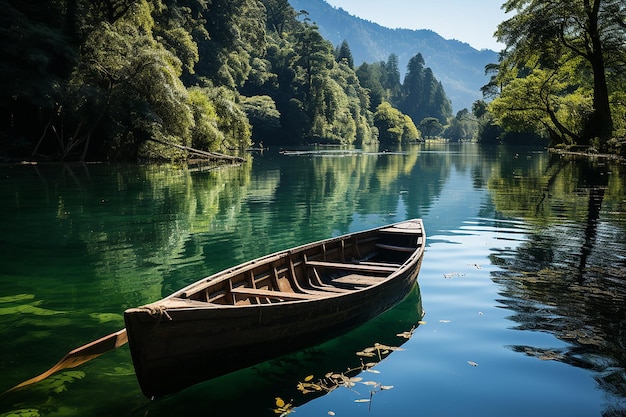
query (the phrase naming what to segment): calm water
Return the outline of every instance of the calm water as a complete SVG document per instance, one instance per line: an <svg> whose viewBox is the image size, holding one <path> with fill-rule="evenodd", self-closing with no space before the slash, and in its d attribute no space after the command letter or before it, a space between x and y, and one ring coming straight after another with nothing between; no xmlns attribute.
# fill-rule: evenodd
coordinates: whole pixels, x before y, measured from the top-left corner
<svg viewBox="0 0 626 417"><path fill-rule="evenodd" d="M124 309L154 301L202 277L252 258L310 241L415 217L423 217L428 235L428 246L416 290L401 304L383 316L331 342L192 387L176 395L152 402L141 396L126 346L73 370L64 371L28 389L0 396L0 417L21 409L21 416L116 416L275 415L277 397L294 406L297 416L626 416L626 168L616 163L571 161L530 149L428 146L414 146L396 153L321 151L283 155L273 151L255 155L244 166L207 171L169 166L1 166L0 175L0 392L49 368L70 349L122 328ZM391 348L366 362L379 362L371 372L360 372L360 351L379 342ZM326 375L335 373L361 379L337 388ZM297 383L316 383L317 392L302 394Z"/></svg>

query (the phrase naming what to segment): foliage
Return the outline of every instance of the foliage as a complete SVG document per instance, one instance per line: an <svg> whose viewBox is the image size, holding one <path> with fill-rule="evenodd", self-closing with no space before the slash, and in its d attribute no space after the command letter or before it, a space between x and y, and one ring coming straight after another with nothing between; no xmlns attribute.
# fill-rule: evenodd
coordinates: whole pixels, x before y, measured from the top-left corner
<svg viewBox="0 0 626 417"><path fill-rule="evenodd" d="M426 112L445 121L450 104L430 69L411 73L405 85L422 76L425 89L407 94L400 82L397 55L390 55L389 60L356 68L347 41L334 48L306 18L306 12L296 13L287 0L103 0L57 0L29 3L0 0L3 10L0 47L6 59L0 65L0 136L5 140L0 152L21 156L44 156L61 160L122 160L186 158L183 147L222 152L240 152L255 142L362 144L377 141L379 126L383 126L383 140L393 142L415 140L420 136L411 119L394 109L383 106L376 126L374 114L382 103L403 104L412 111ZM416 98L427 107L412 102Z"/></svg>
<svg viewBox="0 0 626 417"><path fill-rule="evenodd" d="M398 108L414 120L422 120L427 117L434 117L443 125L447 124L447 119L452 116L452 110L450 101L446 97L442 84L436 80L432 71L430 68L424 68L425 63L421 54L416 54L409 62L406 75L402 86L401 97L398 103Z"/></svg>
<svg viewBox="0 0 626 417"><path fill-rule="evenodd" d="M374 117L374 122L379 131L380 142L388 144L399 144L417 140L420 138L420 134L409 116L403 114L398 110L394 108L387 102L383 102L378 107Z"/></svg>
<svg viewBox="0 0 626 417"><path fill-rule="evenodd" d="M335 53L335 58L337 62L347 64L350 68L354 68L354 60L348 43L345 39L340 46L336 48Z"/></svg>
<svg viewBox="0 0 626 417"><path fill-rule="evenodd" d="M485 93L497 95L490 108L498 123L507 131L539 130L558 144L575 145L595 145L607 150L609 140L624 124L617 116L623 106L618 98L624 94L624 67L626 63L626 4L617 0L579 0L568 2L554 2L543 0L509 0L503 6L506 11L516 10L515 16L500 24L496 36L507 45L498 65L487 68L494 74L491 84L483 89Z"/></svg>
<svg viewBox="0 0 626 417"><path fill-rule="evenodd" d="M478 120L466 108L456 113L455 117L450 119L450 123L445 129L442 136L452 142L470 141L474 139L478 130Z"/></svg>
<svg viewBox="0 0 626 417"><path fill-rule="evenodd" d="M443 131L443 127L437 118L431 117L426 117L419 122L418 128L423 134L424 136L432 138L439 134Z"/></svg>
<svg viewBox="0 0 626 417"><path fill-rule="evenodd" d="M199 39L208 40L207 2L190 0L181 2L115 1L96 2L74 0L53 2L41 10L25 5L3 4L13 23L15 30L2 33L2 50L10 54L16 39L22 39L42 45L41 53L21 42L20 49L33 51L38 60L9 59L0 69L4 80L13 79L13 86L2 95L0 105L3 116L1 131L16 143L18 138L24 138L24 147L35 153L55 153L59 159L137 159L143 155L161 158L177 157L178 152L147 142L152 138L187 146L192 145L214 150L249 143L250 133L246 122L241 121L242 111L230 111L226 102L237 103L236 96L226 99L206 82L204 88L186 87L182 80L197 77L196 64L200 63ZM248 67L235 65L227 70L221 61L220 71L237 81L237 68L245 75ZM250 22L244 13L238 20L240 27ZM245 39L258 47L258 38L250 35ZM231 12L241 12L243 8L232 5ZM34 124L30 114L38 115ZM33 70L24 72L29 65Z"/></svg>

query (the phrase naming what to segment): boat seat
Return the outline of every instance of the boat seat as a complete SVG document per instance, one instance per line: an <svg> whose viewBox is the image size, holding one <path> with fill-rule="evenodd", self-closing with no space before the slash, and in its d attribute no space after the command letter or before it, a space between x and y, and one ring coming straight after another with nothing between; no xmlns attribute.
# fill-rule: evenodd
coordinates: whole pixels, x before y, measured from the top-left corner
<svg viewBox="0 0 626 417"><path fill-rule="evenodd" d="M372 285L377 284L384 280L386 278L377 278L370 276L354 274L350 274L345 276L336 278L331 281L332 283L353 285L356 286L368 286Z"/></svg>
<svg viewBox="0 0 626 417"><path fill-rule="evenodd" d="M377 266L386 266L391 267L400 268L402 265L398 263L384 262L363 261L355 261L356 264L364 265Z"/></svg>
<svg viewBox="0 0 626 417"><path fill-rule="evenodd" d="M258 289L245 287L232 288L231 292L235 294L247 296L273 298L287 300L301 300L318 299L323 297L323 295L288 292Z"/></svg>
<svg viewBox="0 0 626 417"><path fill-rule="evenodd" d="M366 272L385 273L391 273L397 271L398 268L393 266L368 265L364 264L356 264L336 262L316 261L307 260L306 263L307 266L327 268L336 269L356 271Z"/></svg>
<svg viewBox="0 0 626 417"><path fill-rule="evenodd" d="M376 247L382 249L401 252L415 252L417 249L413 247L409 247L390 245L384 244L378 243L380 244L376 244Z"/></svg>

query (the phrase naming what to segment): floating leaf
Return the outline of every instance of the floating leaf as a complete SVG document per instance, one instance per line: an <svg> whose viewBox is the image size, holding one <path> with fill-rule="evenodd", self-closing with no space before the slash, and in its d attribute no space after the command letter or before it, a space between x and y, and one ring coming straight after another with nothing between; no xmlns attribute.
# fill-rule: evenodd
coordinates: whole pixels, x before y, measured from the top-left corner
<svg viewBox="0 0 626 417"><path fill-rule="evenodd" d="M277 408L273 410L275 414L279 414L281 417L290 414L294 411L293 407L291 403L285 403L285 402L282 398L278 397L275 398Z"/></svg>
<svg viewBox="0 0 626 417"><path fill-rule="evenodd" d="M311 380L315 377L312 375L307 376L304 380L306 382L312 381Z"/></svg>
<svg viewBox="0 0 626 417"><path fill-rule="evenodd" d="M368 399L358 399L353 402L357 403L368 403L372 400Z"/></svg>
<svg viewBox="0 0 626 417"><path fill-rule="evenodd" d="M328 411L328 415L333 416L335 416L335 412L331 411Z"/></svg>
<svg viewBox="0 0 626 417"><path fill-rule="evenodd" d="M387 386L381 385L380 388L382 390L389 390L394 388L394 386Z"/></svg>
<svg viewBox="0 0 626 417"><path fill-rule="evenodd" d="M373 369L367 369L366 371L371 373L380 374L380 371Z"/></svg>
<svg viewBox="0 0 626 417"><path fill-rule="evenodd" d="M452 321L448 320L439 320L440 323L449 323Z"/></svg>
<svg viewBox="0 0 626 417"><path fill-rule="evenodd" d="M476 362L472 361L467 361L468 364L474 367L476 367L479 365Z"/></svg>
<svg viewBox="0 0 626 417"><path fill-rule="evenodd" d="M378 383L374 381L367 381L363 382L364 385L373 386L379 385L378 384Z"/></svg>
<svg viewBox="0 0 626 417"><path fill-rule="evenodd" d="M425 321L419 321L418 324L420 325L424 325L428 323Z"/></svg>

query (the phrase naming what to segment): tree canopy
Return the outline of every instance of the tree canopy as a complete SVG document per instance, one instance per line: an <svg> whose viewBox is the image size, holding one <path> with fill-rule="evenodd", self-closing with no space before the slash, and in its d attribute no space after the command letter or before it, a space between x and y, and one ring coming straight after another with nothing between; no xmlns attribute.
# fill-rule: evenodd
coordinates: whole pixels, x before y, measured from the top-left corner
<svg viewBox="0 0 626 417"><path fill-rule="evenodd" d="M506 11L515 11L515 15L498 26L497 39L506 44L499 63L487 69L495 73L491 84L483 91L496 96L489 108L502 128L508 131L540 131L558 144L593 146L600 150L615 151L625 136L624 99L626 95L626 6L622 0L574 0L566 2L556 2L544 0L508 0L503 6Z"/></svg>

